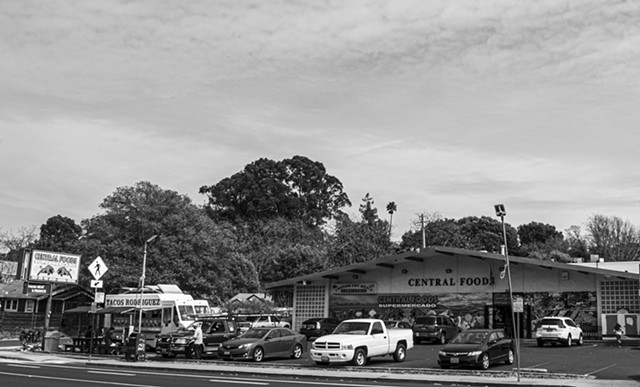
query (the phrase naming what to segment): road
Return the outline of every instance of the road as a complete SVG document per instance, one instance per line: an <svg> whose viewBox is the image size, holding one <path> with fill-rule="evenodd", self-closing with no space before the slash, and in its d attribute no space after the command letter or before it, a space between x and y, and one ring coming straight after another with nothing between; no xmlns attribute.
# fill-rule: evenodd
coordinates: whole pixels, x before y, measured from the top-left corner
<svg viewBox="0 0 640 387"><path fill-rule="evenodd" d="M627 345L620 348L610 343L595 341L586 343L582 346L574 346L569 348L560 346L555 347L547 346L541 348L536 346L534 342L522 342L521 349L521 369L539 369L554 373L562 373L582 375L591 375L601 380L621 380L640 381L640 372L637 366L640 362L640 347L635 345ZM441 344L419 344L413 349L408 351L406 362L396 364L390 357L374 358L368 363L367 368L395 369L399 368L412 369L439 369L437 363L437 353L442 348ZM315 365L306 354L299 360L286 358L267 360L264 364L285 365L317 370L322 368ZM179 364L187 364L191 362L181 357L169 360L148 352L150 363L175 362ZM498 365L492 367L489 371L504 370L513 370L515 366ZM218 362L227 365L233 365L215 358L207 358L204 362ZM332 365L326 369L328 374L332 374L331 368L343 366ZM17 345L14 343L0 342L0 346L5 345ZM246 365L251 363L242 362L242 368L246 370Z"/></svg>
<svg viewBox="0 0 640 387"><path fill-rule="evenodd" d="M261 376L257 377L232 375L227 373L209 372L205 374L186 371L182 372L175 371L163 372L146 370L100 367L90 367L84 364L66 364L62 365L38 364L31 362L9 361L0 361L0 375L1 385L21 387L58 387L91 386L142 387L165 387L186 386L193 387L230 386L237 387L246 386L313 387L321 386L334 387L427 387L441 385L440 383L410 382L389 383L385 381L380 382L372 381L365 384L361 381L350 382L330 380L319 378L293 378L286 375L270 377Z"/></svg>
<svg viewBox="0 0 640 387"><path fill-rule="evenodd" d="M528 369L545 370L552 373L562 373L582 375L591 375L600 379L628 379L640 381L640 371L638 367L640 360L640 347L632 346L624 346L620 348L614 345L597 341L587 342L582 346L565 347L561 346L549 346L539 347L532 341L521 343L520 369ZM396 363L389 357L372 358L366 367L379 368L439 369L437 362L437 354L443 345L422 343L408 351L406 361L401 363ZM287 358L267 360L267 363L285 364L306 367L319 368L306 354L299 361ZM489 370L512 370L517 367L513 365L493 365ZM168 361L158 356L151 355L151 360L156 361ZM222 361L211 356L205 361ZM180 357L176 361L187 361Z"/></svg>

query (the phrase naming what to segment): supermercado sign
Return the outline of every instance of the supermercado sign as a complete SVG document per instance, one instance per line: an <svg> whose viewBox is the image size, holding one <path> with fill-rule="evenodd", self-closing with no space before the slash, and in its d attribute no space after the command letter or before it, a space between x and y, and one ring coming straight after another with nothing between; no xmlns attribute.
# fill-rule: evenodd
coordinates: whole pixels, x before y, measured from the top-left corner
<svg viewBox="0 0 640 387"><path fill-rule="evenodd" d="M38 250L33 250L31 253L29 276L29 281L37 281L73 283L77 283L80 265L81 255L53 252Z"/></svg>
<svg viewBox="0 0 640 387"><path fill-rule="evenodd" d="M377 297L378 307L383 308L436 308L438 301L438 296L434 295L381 295Z"/></svg>

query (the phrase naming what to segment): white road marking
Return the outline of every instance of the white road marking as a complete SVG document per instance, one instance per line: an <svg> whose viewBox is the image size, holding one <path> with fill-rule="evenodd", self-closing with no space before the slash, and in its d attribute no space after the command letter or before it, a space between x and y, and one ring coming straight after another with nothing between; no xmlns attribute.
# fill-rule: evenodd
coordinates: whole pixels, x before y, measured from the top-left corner
<svg viewBox="0 0 640 387"><path fill-rule="evenodd" d="M219 383L231 383L244 384L265 385L269 385L269 383L263 382L256 382L241 380L218 379L209 379L210 382Z"/></svg>
<svg viewBox="0 0 640 387"><path fill-rule="evenodd" d="M612 365L605 367L602 368L591 372L586 374L587 375L591 375L598 372L611 368L617 365L618 364L612 364Z"/></svg>
<svg viewBox="0 0 640 387"><path fill-rule="evenodd" d="M29 365L13 363L10 363L6 365L10 367L16 367L27 368L38 369L42 367Z"/></svg>
<svg viewBox="0 0 640 387"><path fill-rule="evenodd" d="M80 379L69 378L55 377L47 375L46 376L30 375L21 374L4 372L0 372L0 375L4 375L22 377L31 379L35 378L40 379L55 380L71 382L75 382L84 383L87 385L95 385L99 384L132 387L162 387L160 386L147 385L124 383L112 382L92 380Z"/></svg>
<svg viewBox="0 0 640 387"><path fill-rule="evenodd" d="M88 371L88 373L103 374L107 375L126 376L130 377L132 376L136 376L136 374L134 373L121 373L117 372L99 371Z"/></svg>

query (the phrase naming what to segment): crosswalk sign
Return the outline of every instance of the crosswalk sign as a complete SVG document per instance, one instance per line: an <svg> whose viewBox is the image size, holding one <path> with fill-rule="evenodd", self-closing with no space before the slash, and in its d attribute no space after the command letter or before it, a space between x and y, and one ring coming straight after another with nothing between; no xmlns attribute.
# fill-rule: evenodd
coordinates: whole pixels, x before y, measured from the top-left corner
<svg viewBox="0 0 640 387"><path fill-rule="evenodd" d="M95 280L99 280L104 274L108 269L106 265L100 256L99 256L89 265L89 269Z"/></svg>

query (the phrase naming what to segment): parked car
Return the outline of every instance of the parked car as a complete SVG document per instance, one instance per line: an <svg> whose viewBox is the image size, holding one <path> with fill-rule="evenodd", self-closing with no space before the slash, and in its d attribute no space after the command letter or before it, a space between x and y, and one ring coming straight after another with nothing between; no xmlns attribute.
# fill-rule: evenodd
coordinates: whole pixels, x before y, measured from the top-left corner
<svg viewBox="0 0 640 387"><path fill-rule="evenodd" d="M276 327L291 328L291 323L285 319L284 319L279 316L271 314L250 314L248 315L241 315L237 316L238 325L241 332L246 332L249 328L270 327Z"/></svg>
<svg viewBox="0 0 640 387"><path fill-rule="evenodd" d="M319 365L327 365L333 363L351 363L356 366L364 366L371 357L391 355L396 362L404 362L406 355L406 351L413 348L413 338L411 329L396 329L388 330L381 319L349 319L341 322L330 335L318 337L312 344L310 354L311 359Z"/></svg>
<svg viewBox="0 0 640 387"><path fill-rule="evenodd" d="M514 360L514 348L512 339L506 337L503 330L493 329L471 329L461 332L439 351L438 356L438 364L444 369L454 366L478 366L485 370L489 368L491 364L502 362L509 364L513 364Z"/></svg>
<svg viewBox="0 0 640 387"><path fill-rule="evenodd" d="M171 358L175 357L179 354L183 354L188 359L195 357L194 341L195 341L193 324L196 322L202 323L203 341L204 347L203 354L217 354L218 347L222 342L238 335L238 331L234 320L224 317L202 316L185 328L179 328L178 330L164 334L157 335L156 349L156 353L166 358Z"/></svg>
<svg viewBox="0 0 640 387"><path fill-rule="evenodd" d="M385 320L384 322L386 327L389 329L399 328L402 329L412 329L412 325L409 323L405 321L401 320Z"/></svg>
<svg viewBox="0 0 640 387"><path fill-rule="evenodd" d="M287 328L251 328L240 336L224 342L218 347L218 356L225 360L240 359L251 359L256 362L260 362L269 357L282 357L289 356L294 359L299 359L306 350L307 344L306 336L294 332Z"/></svg>
<svg viewBox="0 0 640 387"><path fill-rule="evenodd" d="M422 316L416 317L413 327L413 337L414 343L419 343L424 340L444 344L458 334L461 330L450 317L441 315L434 315L432 316Z"/></svg>
<svg viewBox="0 0 640 387"><path fill-rule="evenodd" d="M318 337L326 335L332 333L336 326L338 326L340 322L338 319L329 317L324 317L322 318L314 318L306 320L302 323L299 331L307 337L307 339L311 339L313 337Z"/></svg>
<svg viewBox="0 0 640 387"><path fill-rule="evenodd" d="M567 346L571 346L574 343L581 346L583 343L583 331L570 317L544 317L536 323L536 338L538 346L541 347L548 342L554 344L561 343Z"/></svg>

